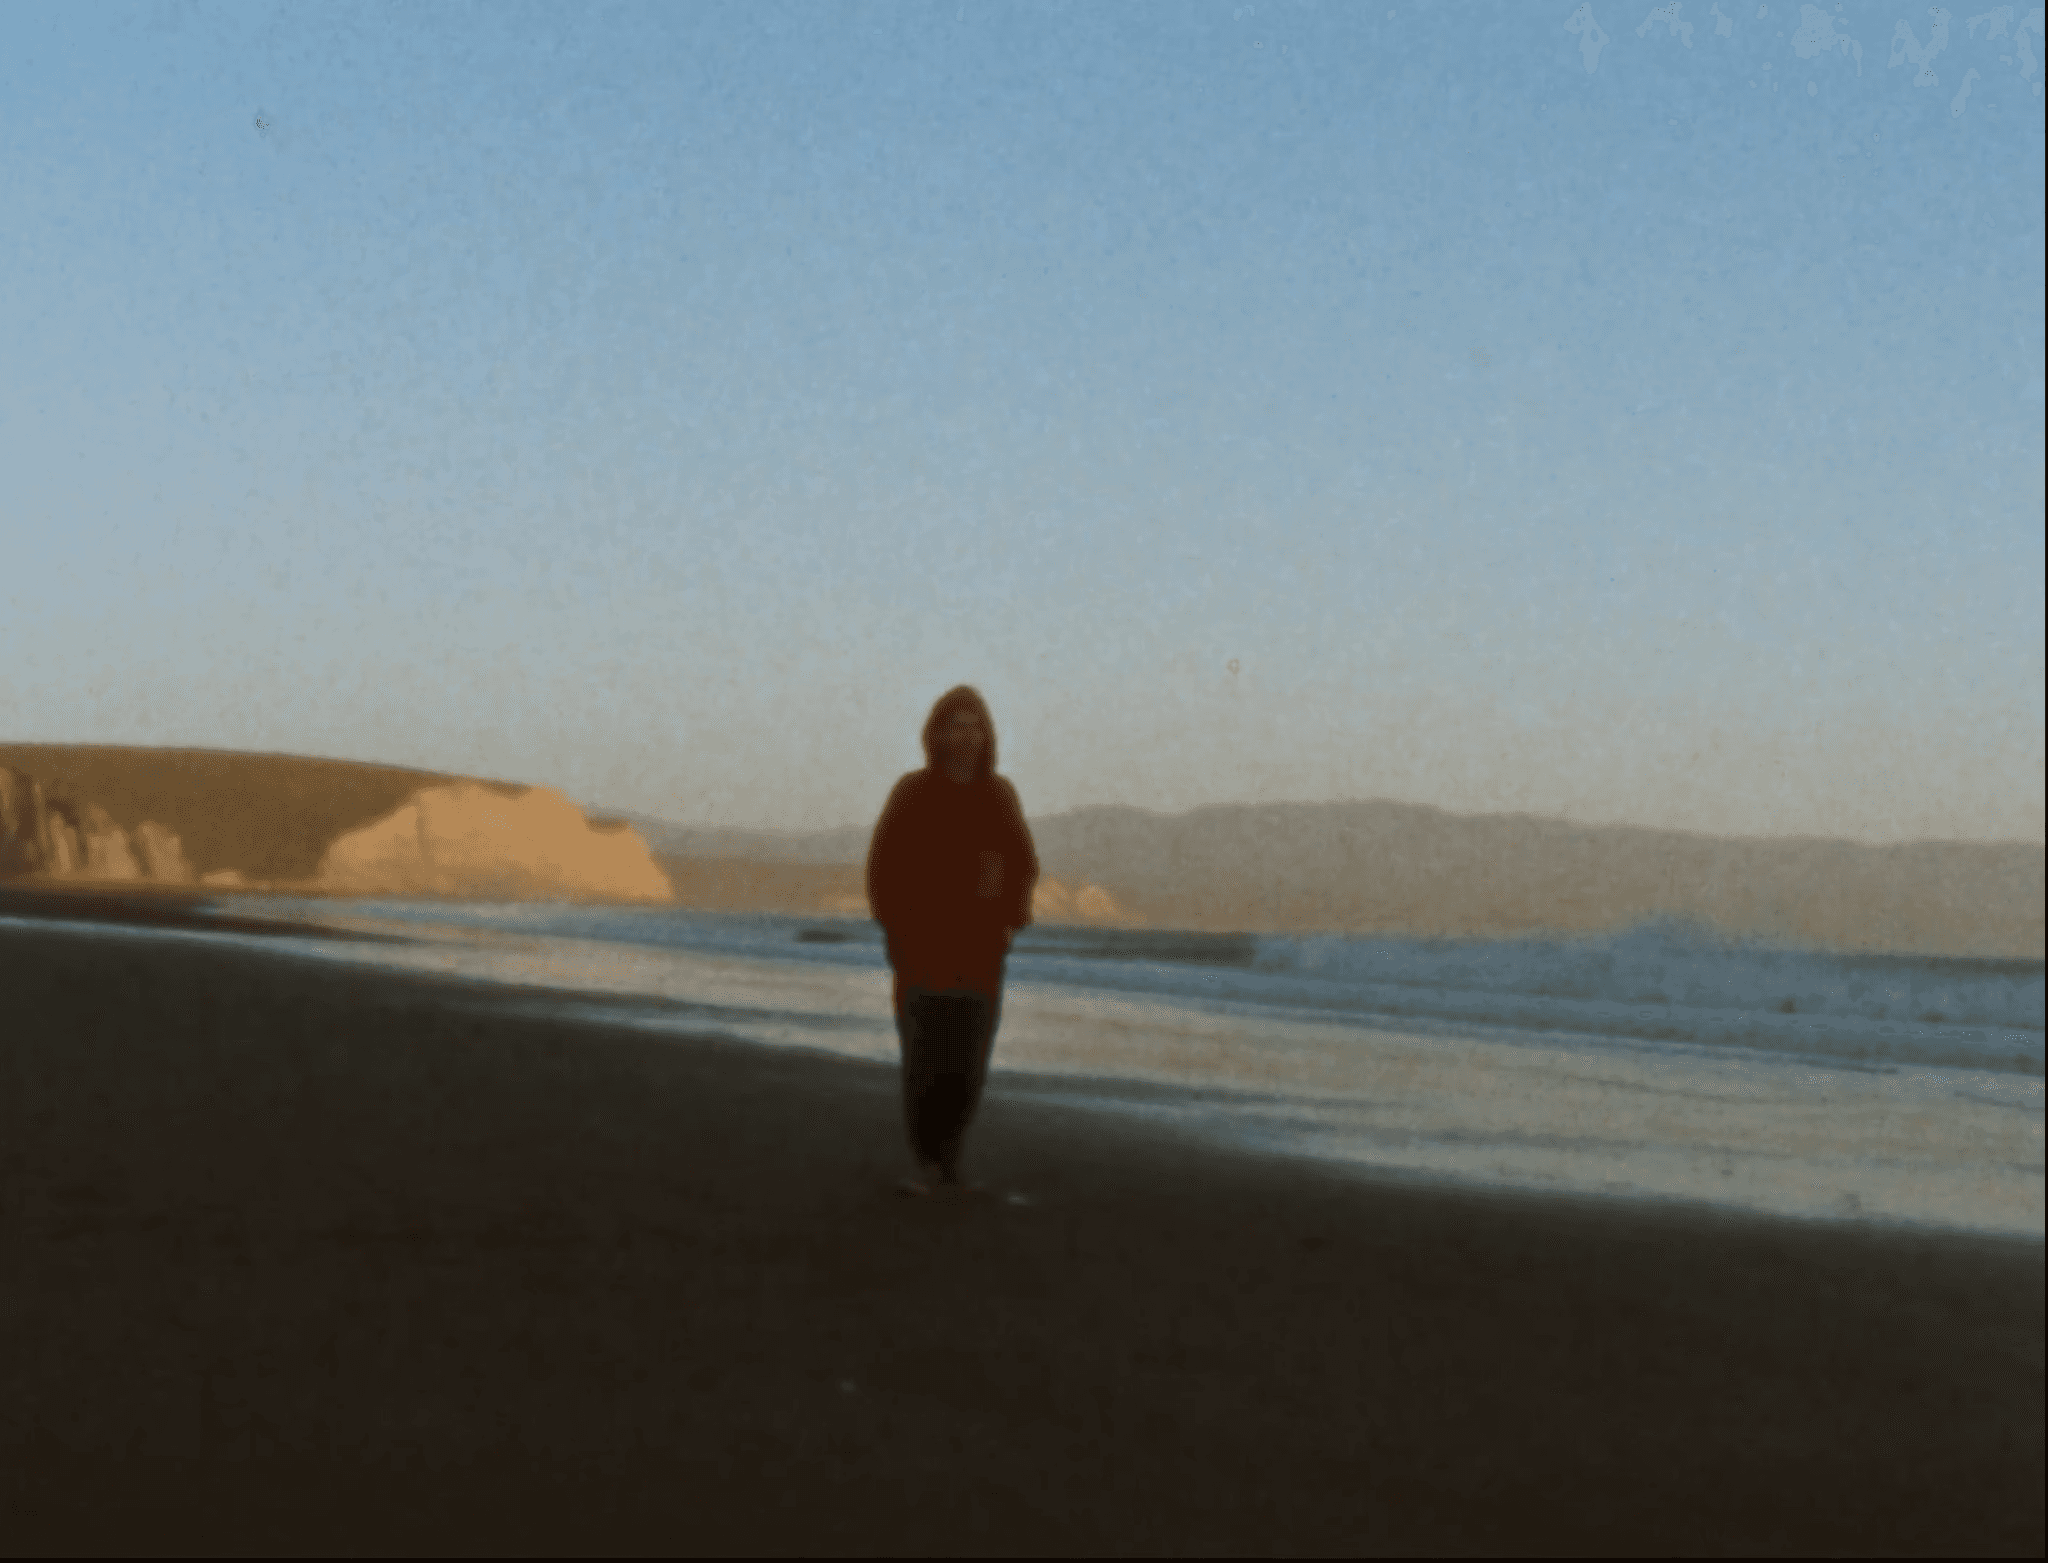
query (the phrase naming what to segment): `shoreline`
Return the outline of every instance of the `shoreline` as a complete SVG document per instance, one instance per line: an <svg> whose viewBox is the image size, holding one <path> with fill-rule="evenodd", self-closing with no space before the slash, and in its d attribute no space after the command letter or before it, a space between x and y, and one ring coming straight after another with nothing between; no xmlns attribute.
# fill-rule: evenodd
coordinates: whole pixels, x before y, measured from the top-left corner
<svg viewBox="0 0 2048 1563"><path fill-rule="evenodd" d="M1394 925L1247 927L1213 919L1034 921L1032 927L1064 934L1215 941L1290 940L1388 941L1429 947L1529 943L1577 944L1673 924L1693 930L1712 943L1736 950L1813 956L1849 963L1908 963L1966 971L2040 971L2046 961L2035 941L2024 954L1939 951L1855 941L1797 940L1788 936L1733 932L1702 920L1652 913L1581 927L1515 923L1425 933ZM252 882L229 886L142 880L49 879L31 876L0 883L0 916L13 904L81 906L93 921L146 921L146 910L163 905L227 904L237 900L275 899L337 904L397 902L458 907L485 905L566 906L729 917L769 916L825 923L872 923L865 909L738 898L648 900L567 895L500 898L422 891L367 892L324 887L313 881ZM740 869L781 870L790 865L768 862L736 864Z"/></svg>
<svg viewBox="0 0 2048 1563"><path fill-rule="evenodd" d="M902 1155L895 1070L844 1058L494 1012L460 981L329 966L268 951L97 941L88 930L0 928L0 991L10 995L0 1119L6 1246L24 1260L0 1291L0 1500L7 1551L173 1550L1172 1551L2039 1552L2043 1549L2041 1242L1838 1226L1395 1183L1209 1144L993 1087L971 1147L994 1198L905 1202L889 1192Z"/></svg>

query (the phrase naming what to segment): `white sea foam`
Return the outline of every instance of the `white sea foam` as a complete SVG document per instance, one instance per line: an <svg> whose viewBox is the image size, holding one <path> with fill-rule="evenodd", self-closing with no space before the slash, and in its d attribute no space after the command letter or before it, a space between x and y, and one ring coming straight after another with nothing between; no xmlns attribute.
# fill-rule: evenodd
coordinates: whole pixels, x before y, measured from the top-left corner
<svg viewBox="0 0 2048 1563"><path fill-rule="evenodd" d="M1432 941L1383 938L1214 935L1099 928L1032 928L1020 937L1008 963L1010 982L1147 996L1165 1003L1366 1024L1578 1034L1626 1043L1741 1050L1878 1064L1905 1063L2043 1073L2043 962L1828 953L1723 941L1680 924L1656 923L1607 938ZM271 910L374 927L488 930L804 964L882 967L880 933L866 921L529 904L490 906L411 903L278 903Z"/></svg>

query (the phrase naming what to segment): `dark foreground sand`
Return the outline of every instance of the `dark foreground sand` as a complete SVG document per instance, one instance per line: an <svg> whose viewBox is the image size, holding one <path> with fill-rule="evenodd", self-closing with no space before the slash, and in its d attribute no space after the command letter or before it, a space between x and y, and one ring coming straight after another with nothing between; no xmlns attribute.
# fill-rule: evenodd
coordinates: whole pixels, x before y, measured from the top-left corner
<svg viewBox="0 0 2048 1563"><path fill-rule="evenodd" d="M0 1545L13 1553L107 1550L841 1552L2042 1552L2042 1248L1371 1186L1307 1166L1220 1154L993 1089L975 1145L980 1173L1033 1203L900 1201L894 1072L830 1058L488 1015L456 984L349 974L272 955L122 943L45 927L0 934Z"/></svg>

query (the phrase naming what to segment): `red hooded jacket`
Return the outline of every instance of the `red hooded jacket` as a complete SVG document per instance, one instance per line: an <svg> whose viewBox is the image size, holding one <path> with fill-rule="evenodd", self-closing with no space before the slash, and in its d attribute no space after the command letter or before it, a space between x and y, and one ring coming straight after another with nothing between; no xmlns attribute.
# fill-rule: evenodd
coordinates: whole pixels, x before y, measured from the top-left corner
<svg viewBox="0 0 2048 1563"><path fill-rule="evenodd" d="M935 706L923 732L927 767L904 775L895 785L876 825L867 860L867 886L871 914L885 929L900 1009L906 988L968 989L993 996L1000 987L1003 958L1012 932L1029 925L1032 892L1039 873L1034 847L1014 786L995 772L995 734L979 696L965 688L951 692ZM962 704L977 710L989 734L977 774L967 783L954 782L939 766L934 752L934 733Z"/></svg>

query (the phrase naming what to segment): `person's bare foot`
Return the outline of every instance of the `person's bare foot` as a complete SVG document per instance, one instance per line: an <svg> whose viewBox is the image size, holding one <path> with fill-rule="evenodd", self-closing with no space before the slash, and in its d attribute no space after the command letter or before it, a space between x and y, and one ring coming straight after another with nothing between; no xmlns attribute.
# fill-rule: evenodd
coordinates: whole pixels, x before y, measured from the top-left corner
<svg viewBox="0 0 2048 1563"><path fill-rule="evenodd" d="M896 1192L907 1197L924 1197L930 1195L942 1182L941 1170L933 1166L921 1166L917 1172L898 1183Z"/></svg>

